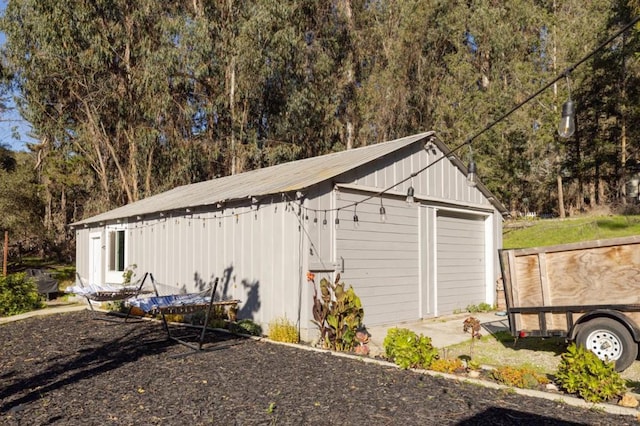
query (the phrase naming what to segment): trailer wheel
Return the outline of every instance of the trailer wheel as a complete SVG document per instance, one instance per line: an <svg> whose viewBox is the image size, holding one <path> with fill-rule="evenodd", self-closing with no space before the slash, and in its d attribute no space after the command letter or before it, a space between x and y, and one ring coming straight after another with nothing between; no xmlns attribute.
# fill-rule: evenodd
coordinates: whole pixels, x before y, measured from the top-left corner
<svg viewBox="0 0 640 426"><path fill-rule="evenodd" d="M609 318L595 318L583 324L579 330L576 341L581 345L595 353L601 359L607 361L615 361L615 369L620 372L629 367L634 361L638 354L638 344L633 339L626 327L619 322Z"/></svg>

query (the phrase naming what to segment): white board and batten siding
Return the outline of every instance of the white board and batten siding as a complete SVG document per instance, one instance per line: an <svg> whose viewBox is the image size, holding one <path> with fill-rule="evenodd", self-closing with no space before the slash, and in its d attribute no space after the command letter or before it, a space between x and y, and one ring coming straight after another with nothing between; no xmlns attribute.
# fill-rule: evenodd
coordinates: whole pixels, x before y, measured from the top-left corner
<svg viewBox="0 0 640 426"><path fill-rule="evenodd" d="M341 277L346 284L353 287L365 307L365 323L369 325L408 321L415 319L418 311L419 273L419 235L417 231L418 221L418 209L407 207L404 200L388 198L383 200L387 218L385 222L381 222L379 197L357 204L358 227L354 226L352 207L341 211L340 226L336 233L336 250L340 267L344 267ZM362 193L341 190L338 203L340 207L359 202L364 198Z"/></svg>
<svg viewBox="0 0 640 426"><path fill-rule="evenodd" d="M248 206L225 210L207 211L197 211L187 215L170 215L130 221L127 225L127 265L135 264L138 276L150 271L159 284L161 292L192 292L208 288L216 277L220 278L217 296L241 300L239 316L266 323L272 318L286 317L294 322L297 317L297 307L299 303L300 237L296 215L281 202L264 204L259 208ZM76 230L77 244L77 269L83 277L87 276L91 264L86 245L91 227Z"/></svg>

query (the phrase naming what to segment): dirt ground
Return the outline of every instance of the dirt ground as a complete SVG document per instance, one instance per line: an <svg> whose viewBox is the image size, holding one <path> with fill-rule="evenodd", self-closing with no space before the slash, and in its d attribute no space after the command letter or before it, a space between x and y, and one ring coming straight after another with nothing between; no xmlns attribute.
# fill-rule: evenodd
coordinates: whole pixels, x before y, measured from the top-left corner
<svg viewBox="0 0 640 426"><path fill-rule="evenodd" d="M319 424L428 425L433 424L466 425L563 424L615 425L635 424L635 418L568 406L562 402L521 396L512 392L493 389L324 353L225 335L208 335L212 341L207 347L217 349L184 357L189 348L169 341L158 323L115 324L94 320L88 311L31 318L0 325L0 425L119 425L123 424L168 425L300 425Z"/></svg>

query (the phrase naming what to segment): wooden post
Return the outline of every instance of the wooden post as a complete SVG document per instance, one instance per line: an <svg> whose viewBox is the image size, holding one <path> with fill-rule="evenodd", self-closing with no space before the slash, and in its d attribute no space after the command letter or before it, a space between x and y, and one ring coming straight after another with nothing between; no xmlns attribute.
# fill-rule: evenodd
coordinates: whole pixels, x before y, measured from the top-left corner
<svg viewBox="0 0 640 426"><path fill-rule="evenodd" d="M4 238L3 261L3 276L6 277L7 275L7 270L8 250L8 240L9 242L8 235L8 231L5 231Z"/></svg>

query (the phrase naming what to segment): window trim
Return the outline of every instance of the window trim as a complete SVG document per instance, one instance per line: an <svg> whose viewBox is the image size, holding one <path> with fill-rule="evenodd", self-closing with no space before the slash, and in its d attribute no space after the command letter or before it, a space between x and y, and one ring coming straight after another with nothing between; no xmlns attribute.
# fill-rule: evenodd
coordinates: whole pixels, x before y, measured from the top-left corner
<svg viewBox="0 0 640 426"><path fill-rule="evenodd" d="M128 262L129 240L127 233L128 228L127 224L118 224L114 225L109 225L105 227L105 279L106 283L122 283L124 279L123 274L129 264ZM113 237L121 232L122 240L118 245L118 238L114 242Z"/></svg>

